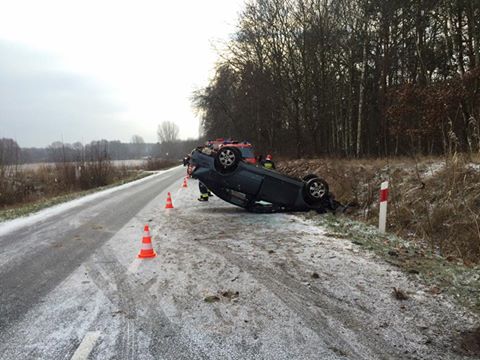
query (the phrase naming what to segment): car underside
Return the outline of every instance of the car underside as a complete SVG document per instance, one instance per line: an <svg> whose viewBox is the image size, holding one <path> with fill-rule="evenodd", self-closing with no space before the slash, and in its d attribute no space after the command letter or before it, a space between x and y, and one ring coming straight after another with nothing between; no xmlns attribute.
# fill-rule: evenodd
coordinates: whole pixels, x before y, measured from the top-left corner
<svg viewBox="0 0 480 360"><path fill-rule="evenodd" d="M263 212L302 211L315 210L319 212L324 212L335 209L337 205L329 191L327 182L313 174L307 176L303 179L299 179L271 170L242 161L241 153L235 147L224 147L215 151L201 147L192 151L189 160L189 174L200 181L217 196L225 201L253 212Z"/></svg>

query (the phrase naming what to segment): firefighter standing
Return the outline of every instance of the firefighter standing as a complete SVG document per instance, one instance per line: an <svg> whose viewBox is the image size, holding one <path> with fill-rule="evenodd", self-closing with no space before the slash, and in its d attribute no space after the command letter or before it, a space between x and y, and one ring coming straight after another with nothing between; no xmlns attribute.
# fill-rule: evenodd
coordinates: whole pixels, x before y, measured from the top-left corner
<svg viewBox="0 0 480 360"><path fill-rule="evenodd" d="M207 187L200 181L199 182L200 197L197 199L200 201L208 201L209 199L210 193Z"/></svg>
<svg viewBox="0 0 480 360"><path fill-rule="evenodd" d="M272 159L272 157L271 155L267 155L265 159L262 163L262 166L267 169L272 170L276 169L275 168L275 164Z"/></svg>

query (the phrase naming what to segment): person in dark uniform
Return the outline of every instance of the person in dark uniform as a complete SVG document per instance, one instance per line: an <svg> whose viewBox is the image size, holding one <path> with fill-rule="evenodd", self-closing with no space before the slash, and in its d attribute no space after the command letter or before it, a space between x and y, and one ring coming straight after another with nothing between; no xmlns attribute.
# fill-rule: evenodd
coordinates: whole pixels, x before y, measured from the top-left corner
<svg viewBox="0 0 480 360"><path fill-rule="evenodd" d="M200 181L199 182L200 197L197 199L200 201L208 201L209 199L209 191L207 187Z"/></svg>

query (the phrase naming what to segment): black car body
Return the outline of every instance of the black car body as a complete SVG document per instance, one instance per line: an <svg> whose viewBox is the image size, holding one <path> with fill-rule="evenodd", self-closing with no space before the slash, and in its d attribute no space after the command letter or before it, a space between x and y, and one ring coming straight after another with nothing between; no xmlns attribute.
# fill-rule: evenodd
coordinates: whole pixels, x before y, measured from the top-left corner
<svg viewBox="0 0 480 360"><path fill-rule="evenodd" d="M243 161L241 154L235 147L224 147L216 151L206 147L194 149L189 158L189 172L192 177L201 181L218 197L230 203L255 212L304 211L312 209L322 212L333 208L332 198L326 182L314 175L308 175L302 180L282 174L274 170L269 170L257 165L253 165Z"/></svg>

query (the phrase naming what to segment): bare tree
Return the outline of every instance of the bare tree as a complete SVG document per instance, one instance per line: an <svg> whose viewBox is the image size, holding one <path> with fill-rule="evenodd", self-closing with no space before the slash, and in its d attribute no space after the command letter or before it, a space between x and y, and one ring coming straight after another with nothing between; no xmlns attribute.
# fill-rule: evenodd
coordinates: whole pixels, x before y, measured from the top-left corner
<svg viewBox="0 0 480 360"><path fill-rule="evenodd" d="M250 0L239 18L238 29L218 62L215 75L206 87L195 92L191 99L202 118L203 132L207 138L230 137L253 140L261 151L266 149L298 156L307 154L368 155L409 154L413 145L420 152L431 154L444 151L443 136L450 132L456 135L459 151L480 151L477 140L480 124L480 27L477 20L480 15L480 1L454 0L431 1L363 0Z"/></svg>
<svg viewBox="0 0 480 360"><path fill-rule="evenodd" d="M15 140L6 138L0 138L0 166L5 165L15 165L19 163L21 149Z"/></svg>
<svg viewBox="0 0 480 360"><path fill-rule="evenodd" d="M145 142L143 138L144 137L142 137L138 135L133 135L130 142L133 144L144 144Z"/></svg>
<svg viewBox="0 0 480 360"><path fill-rule="evenodd" d="M157 133L159 142L162 144L165 143L170 143L174 142L178 140L178 136L179 130L178 126L174 123L170 121L163 121L158 127Z"/></svg>

